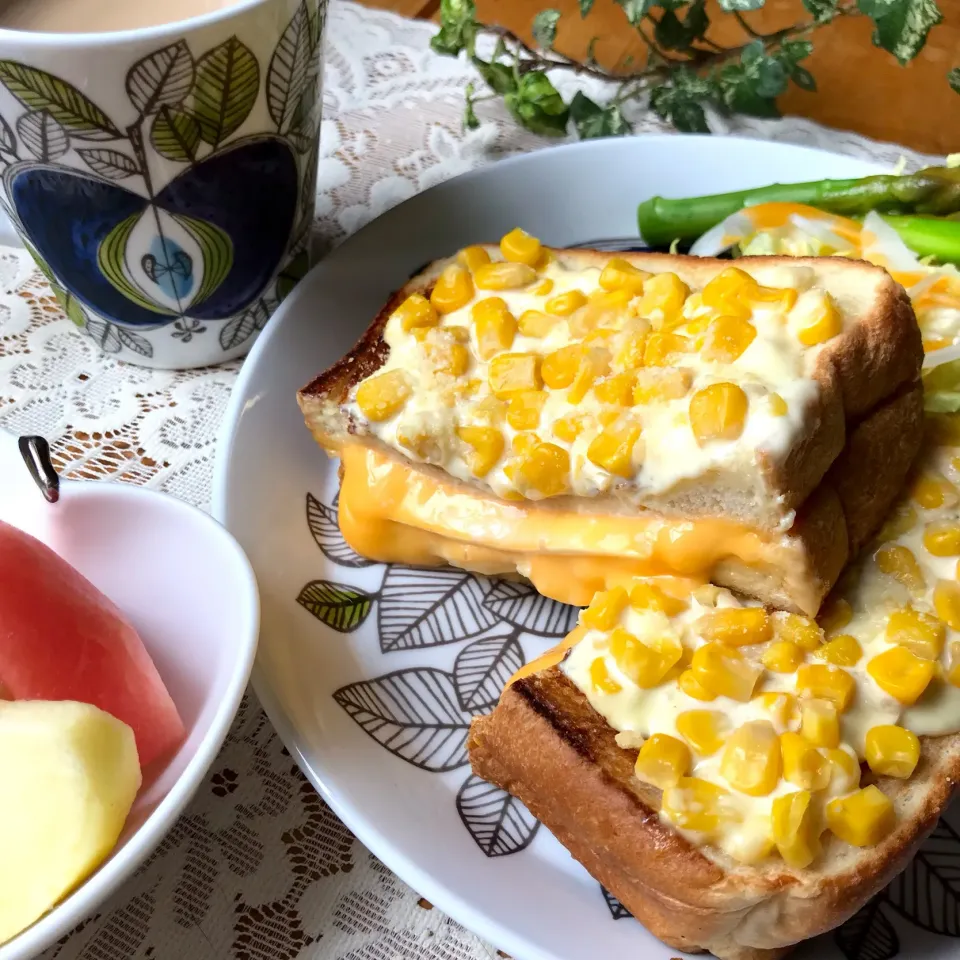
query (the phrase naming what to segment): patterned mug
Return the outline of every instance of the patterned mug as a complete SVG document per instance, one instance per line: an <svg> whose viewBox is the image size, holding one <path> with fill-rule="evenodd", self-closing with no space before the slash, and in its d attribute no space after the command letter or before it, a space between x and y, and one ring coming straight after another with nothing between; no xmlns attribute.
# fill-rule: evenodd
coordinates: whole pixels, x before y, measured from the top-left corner
<svg viewBox="0 0 960 960"><path fill-rule="evenodd" d="M49 281L67 316L105 351L125 361L156 368L193 368L244 356L271 314L307 268L309 235L313 218L321 101L321 51L327 0L242 0L222 10L164 26L101 34L57 34L0 30L0 202L20 237Z"/></svg>

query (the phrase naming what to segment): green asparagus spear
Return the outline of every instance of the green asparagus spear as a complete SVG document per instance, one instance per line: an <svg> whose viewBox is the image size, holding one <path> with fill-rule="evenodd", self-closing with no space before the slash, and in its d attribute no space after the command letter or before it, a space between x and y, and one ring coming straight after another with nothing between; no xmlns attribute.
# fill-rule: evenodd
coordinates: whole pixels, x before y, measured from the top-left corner
<svg viewBox="0 0 960 960"><path fill-rule="evenodd" d="M895 229L908 248L922 257L932 256L939 262L960 264L960 220L927 216L884 216L883 219Z"/></svg>
<svg viewBox="0 0 960 960"><path fill-rule="evenodd" d="M861 216L872 210L893 214L923 214L946 215L960 211L960 168L932 167L907 175L881 175L849 180L827 180L796 184L775 184L764 187L697 198L677 199L653 197L638 206L638 226L645 241L652 246L667 246L675 240L690 242L737 210L763 202L783 201L801 203L846 216Z"/></svg>

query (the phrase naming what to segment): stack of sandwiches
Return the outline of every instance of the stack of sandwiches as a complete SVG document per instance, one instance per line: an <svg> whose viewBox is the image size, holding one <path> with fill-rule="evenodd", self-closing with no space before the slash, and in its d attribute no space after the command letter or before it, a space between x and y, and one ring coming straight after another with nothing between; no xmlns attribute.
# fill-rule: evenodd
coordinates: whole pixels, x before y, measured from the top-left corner
<svg viewBox="0 0 960 960"><path fill-rule="evenodd" d="M954 458L943 445L925 450L921 472L915 467L924 434L920 333L908 298L884 270L853 260L764 257L725 261L663 255L554 250L516 229L495 245L469 247L429 267L394 295L350 354L299 392L300 407L318 444L341 461L340 526L349 545L373 560L421 565L448 564L485 574L526 578L545 596L585 607L571 636L513 678L493 713L474 722L470 746L474 772L516 795L637 918L669 945L733 960L780 955L788 946L842 922L904 865L948 799L960 747L960 632L960 594L954 569L960 545Z"/></svg>

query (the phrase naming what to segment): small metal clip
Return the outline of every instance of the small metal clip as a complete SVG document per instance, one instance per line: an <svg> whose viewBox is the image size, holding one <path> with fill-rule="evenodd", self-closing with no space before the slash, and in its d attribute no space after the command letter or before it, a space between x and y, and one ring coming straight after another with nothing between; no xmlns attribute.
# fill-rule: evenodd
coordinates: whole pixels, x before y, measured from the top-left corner
<svg viewBox="0 0 960 960"><path fill-rule="evenodd" d="M42 436L20 436L18 443L20 453L33 479L48 502L55 503L59 501L60 479L51 461L49 444Z"/></svg>

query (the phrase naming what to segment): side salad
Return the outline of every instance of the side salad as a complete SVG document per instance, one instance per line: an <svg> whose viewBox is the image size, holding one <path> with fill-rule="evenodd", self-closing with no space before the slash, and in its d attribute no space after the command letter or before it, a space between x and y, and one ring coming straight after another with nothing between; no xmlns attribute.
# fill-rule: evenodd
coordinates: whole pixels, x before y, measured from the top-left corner
<svg viewBox="0 0 960 960"><path fill-rule="evenodd" d="M690 254L704 256L733 255L843 256L866 260L888 270L910 295L923 336L928 367L960 358L960 156L956 165L928 168L906 175L880 175L854 180L828 180L796 184L777 184L737 192L685 199L654 197L638 205L638 225L645 242L657 247L688 245Z"/></svg>

